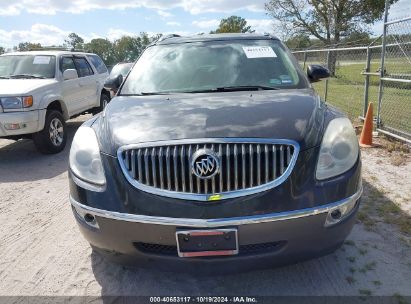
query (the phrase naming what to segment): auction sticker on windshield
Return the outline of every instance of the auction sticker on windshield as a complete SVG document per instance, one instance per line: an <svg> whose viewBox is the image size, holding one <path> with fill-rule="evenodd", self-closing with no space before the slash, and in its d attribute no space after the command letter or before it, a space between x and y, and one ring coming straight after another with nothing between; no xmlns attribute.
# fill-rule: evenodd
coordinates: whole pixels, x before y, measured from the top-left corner
<svg viewBox="0 0 411 304"><path fill-rule="evenodd" d="M243 49L248 59L249 58L276 58L277 56L273 49L271 47L267 46L250 46L244 47L243 45Z"/></svg>
<svg viewBox="0 0 411 304"><path fill-rule="evenodd" d="M50 62L50 56L35 56L33 60L33 64L49 64Z"/></svg>

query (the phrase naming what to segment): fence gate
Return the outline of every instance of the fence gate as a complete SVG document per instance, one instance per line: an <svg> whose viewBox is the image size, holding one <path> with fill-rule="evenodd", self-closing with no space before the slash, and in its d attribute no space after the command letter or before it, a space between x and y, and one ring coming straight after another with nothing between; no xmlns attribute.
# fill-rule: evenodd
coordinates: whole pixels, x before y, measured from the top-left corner
<svg viewBox="0 0 411 304"><path fill-rule="evenodd" d="M377 131L411 142L411 16L406 18L388 21L388 1L386 1L384 20L383 42L382 45L380 75L377 115Z"/></svg>

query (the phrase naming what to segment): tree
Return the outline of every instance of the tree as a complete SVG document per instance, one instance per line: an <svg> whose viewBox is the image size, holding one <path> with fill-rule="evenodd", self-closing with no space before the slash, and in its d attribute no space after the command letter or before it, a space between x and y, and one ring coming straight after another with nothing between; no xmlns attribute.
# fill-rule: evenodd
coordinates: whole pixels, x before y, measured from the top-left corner
<svg viewBox="0 0 411 304"><path fill-rule="evenodd" d="M161 35L156 35L150 38L146 33L142 32L139 36L124 36L112 42L110 40L101 38L93 39L88 43L84 44L84 49L89 52L98 54L102 58L106 65L113 65L119 62L126 61L128 62L135 61L149 44L161 37Z"/></svg>
<svg viewBox="0 0 411 304"><path fill-rule="evenodd" d="M83 49L84 39L75 33L71 33L67 36L69 37L64 41L66 45L73 49Z"/></svg>
<svg viewBox="0 0 411 304"><path fill-rule="evenodd" d="M0 55L5 53L5 48L0 46Z"/></svg>
<svg viewBox="0 0 411 304"><path fill-rule="evenodd" d="M311 46L311 41L308 35L304 34L297 34L290 38L286 41L286 45L291 49L302 49L307 48Z"/></svg>
<svg viewBox="0 0 411 304"><path fill-rule="evenodd" d="M22 42L24 43L19 43L17 47L14 47L15 50L20 51L28 51L37 49L41 49L42 47L40 43Z"/></svg>
<svg viewBox="0 0 411 304"><path fill-rule="evenodd" d="M232 16L227 18L223 18L220 22L219 27L214 31L209 32L212 33L252 33L255 31L250 29L252 27L247 25L247 21L243 18L238 16Z"/></svg>
<svg viewBox="0 0 411 304"><path fill-rule="evenodd" d="M88 43L84 44L84 49L88 52L94 53L100 56L107 66L108 65L112 65L116 63L117 62L114 49L113 47L113 43L111 42L107 39L99 38L95 38L97 39L93 39Z"/></svg>
<svg viewBox="0 0 411 304"><path fill-rule="evenodd" d="M367 31L369 25L382 18L385 0L270 0L266 3L265 8L270 16L281 23L295 34L306 34L315 37L327 45L338 44L343 38L348 36L355 32L362 32ZM330 72L334 75L335 69L335 54L333 51L329 63ZM391 4L399 0L390 0Z"/></svg>
<svg viewBox="0 0 411 304"><path fill-rule="evenodd" d="M373 39L372 40L368 32L353 32L348 36L343 39L343 43L346 44L360 44L367 45L371 43Z"/></svg>
<svg viewBox="0 0 411 304"><path fill-rule="evenodd" d="M150 38L147 33L143 32L138 36L124 36L114 42L114 48L116 53L116 57L118 61L129 61L127 62L135 61L141 54L149 44L161 37L161 35L157 35Z"/></svg>

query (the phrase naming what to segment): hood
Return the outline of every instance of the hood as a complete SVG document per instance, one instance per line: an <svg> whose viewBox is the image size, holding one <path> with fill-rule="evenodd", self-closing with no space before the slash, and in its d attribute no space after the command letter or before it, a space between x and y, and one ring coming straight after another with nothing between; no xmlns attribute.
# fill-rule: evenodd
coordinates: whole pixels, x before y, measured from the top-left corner
<svg viewBox="0 0 411 304"><path fill-rule="evenodd" d="M0 79L0 96L15 95L22 95L27 94L36 89L43 86L56 82L56 79Z"/></svg>
<svg viewBox="0 0 411 304"><path fill-rule="evenodd" d="M231 92L215 93L159 95L151 96L119 96L114 98L106 108L96 128L102 151L115 156L118 149L122 145L145 142L176 139L234 137L253 138L290 139L298 142L302 150L318 145L322 135L322 128L324 117L324 107L319 98L312 89L299 89L295 90L262 91L254 92Z"/></svg>

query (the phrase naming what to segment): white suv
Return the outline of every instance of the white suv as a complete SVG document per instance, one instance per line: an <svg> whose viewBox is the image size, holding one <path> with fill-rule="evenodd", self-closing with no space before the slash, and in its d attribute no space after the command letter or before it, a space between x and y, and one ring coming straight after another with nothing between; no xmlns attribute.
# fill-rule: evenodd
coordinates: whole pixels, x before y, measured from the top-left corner
<svg viewBox="0 0 411 304"><path fill-rule="evenodd" d="M38 150L44 153L57 153L63 150L66 144L67 136L65 121L73 117L86 112L95 114L101 111L110 100L110 93L103 86L108 74L107 68L99 56L88 53L61 51L32 51L26 52L7 53L0 56L0 137L13 139L26 138L32 138Z"/></svg>

